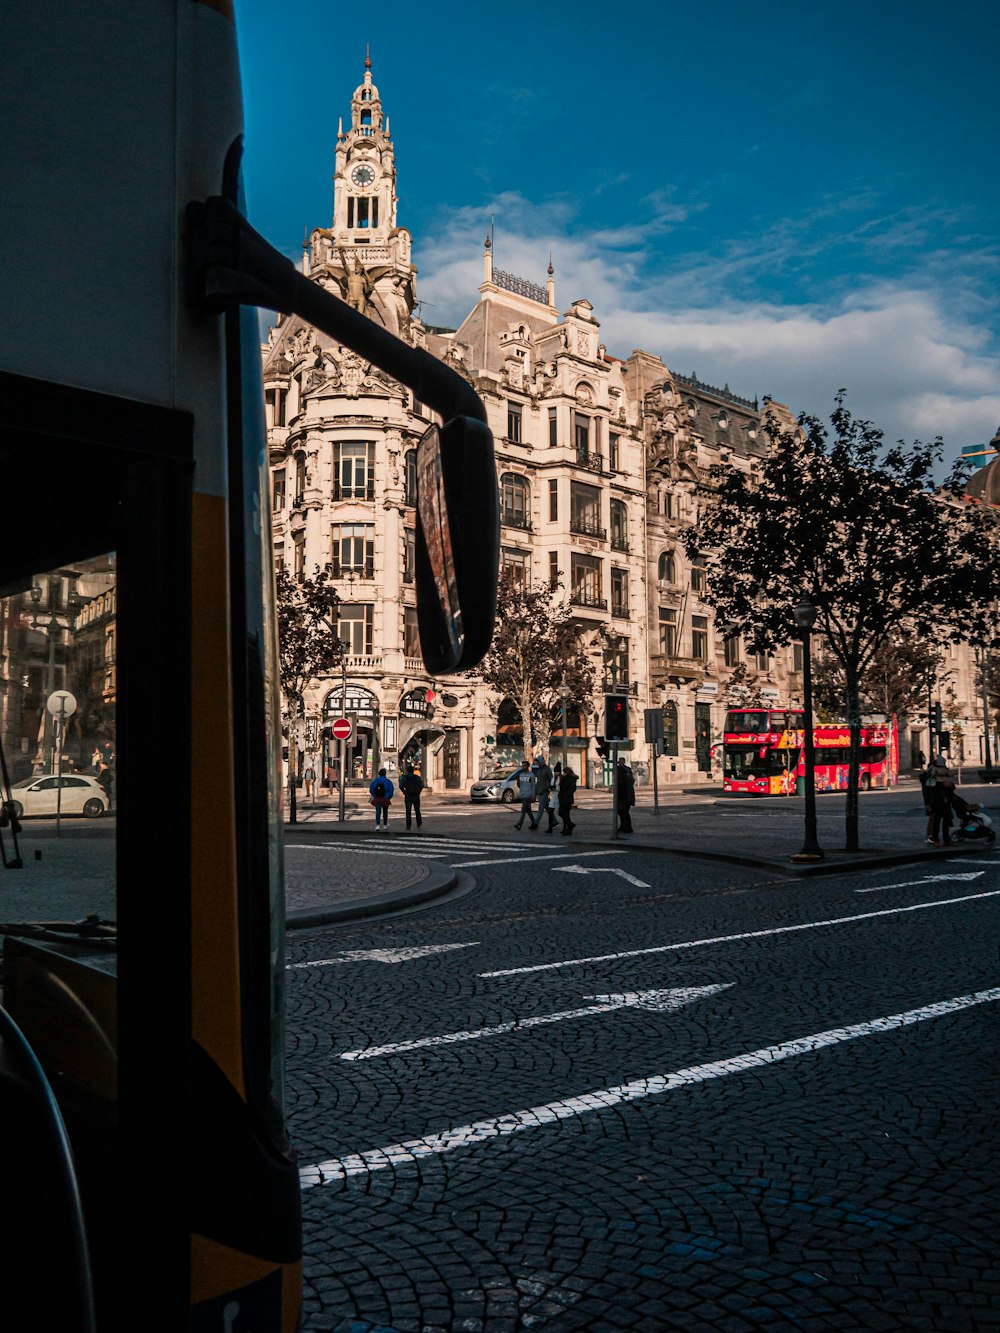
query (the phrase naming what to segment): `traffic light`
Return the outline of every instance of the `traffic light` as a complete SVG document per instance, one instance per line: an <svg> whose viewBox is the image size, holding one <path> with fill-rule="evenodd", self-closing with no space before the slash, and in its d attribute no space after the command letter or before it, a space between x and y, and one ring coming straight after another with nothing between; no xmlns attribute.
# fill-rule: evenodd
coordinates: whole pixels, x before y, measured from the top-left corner
<svg viewBox="0 0 1000 1333"><path fill-rule="evenodd" d="M939 702L933 705L933 730L935 734L940 734L943 728L942 709L942 704Z"/></svg>
<svg viewBox="0 0 1000 1333"><path fill-rule="evenodd" d="M628 696L620 694L605 694L605 716L604 739L608 741L624 741L629 739L629 725Z"/></svg>

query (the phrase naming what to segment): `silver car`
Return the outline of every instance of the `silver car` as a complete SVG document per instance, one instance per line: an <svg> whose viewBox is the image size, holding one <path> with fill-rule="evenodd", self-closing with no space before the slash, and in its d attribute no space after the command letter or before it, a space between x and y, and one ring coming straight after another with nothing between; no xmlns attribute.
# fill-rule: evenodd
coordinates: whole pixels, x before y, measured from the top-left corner
<svg viewBox="0 0 1000 1333"><path fill-rule="evenodd" d="M505 803L512 803L516 797L518 766L497 769L472 785L470 789L470 800L474 802L479 801L499 801Z"/></svg>
<svg viewBox="0 0 1000 1333"><path fill-rule="evenodd" d="M92 776L65 774L61 777L45 775L24 779L12 785L10 808L16 818L36 816L56 816L58 804L60 815L82 814L90 818L99 818L109 807L109 802L101 786ZM59 789L61 784L61 800Z"/></svg>

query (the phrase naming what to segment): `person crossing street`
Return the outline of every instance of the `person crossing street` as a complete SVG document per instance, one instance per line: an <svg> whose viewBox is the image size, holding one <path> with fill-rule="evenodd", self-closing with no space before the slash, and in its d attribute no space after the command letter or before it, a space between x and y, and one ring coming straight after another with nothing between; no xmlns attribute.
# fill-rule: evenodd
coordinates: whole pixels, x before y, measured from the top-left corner
<svg viewBox="0 0 1000 1333"><path fill-rule="evenodd" d="M399 787L404 796L405 817L407 830L411 830L411 819L414 815L418 832L422 825L422 818L420 804L420 799L424 784L422 776L414 772L413 764L407 764L405 772L399 781Z"/></svg>
<svg viewBox="0 0 1000 1333"><path fill-rule="evenodd" d="M536 830L538 826L532 811L532 805L535 797L536 787L536 780L535 773L531 770L528 760L524 759L517 775L517 795L520 802L520 816L514 827L520 831L526 816L529 820L531 829Z"/></svg>

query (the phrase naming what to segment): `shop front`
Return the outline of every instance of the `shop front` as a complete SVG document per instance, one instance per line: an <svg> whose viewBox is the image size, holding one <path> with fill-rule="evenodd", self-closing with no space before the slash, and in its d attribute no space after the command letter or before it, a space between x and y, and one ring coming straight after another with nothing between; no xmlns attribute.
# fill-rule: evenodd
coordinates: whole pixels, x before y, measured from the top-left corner
<svg viewBox="0 0 1000 1333"><path fill-rule="evenodd" d="M338 785L340 768L340 743L330 735L329 727L337 717L353 718L355 722L355 740L347 746L345 758L345 786L368 786L380 767L379 726L379 704L375 695L363 687L348 683L346 690L334 689L326 698L323 708L323 735L322 782L326 788L333 789Z"/></svg>

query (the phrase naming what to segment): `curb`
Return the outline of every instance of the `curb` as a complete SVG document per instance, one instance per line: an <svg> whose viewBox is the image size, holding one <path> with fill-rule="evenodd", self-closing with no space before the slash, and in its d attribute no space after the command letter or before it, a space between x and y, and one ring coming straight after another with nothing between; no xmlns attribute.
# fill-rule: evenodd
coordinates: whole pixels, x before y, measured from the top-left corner
<svg viewBox="0 0 1000 1333"><path fill-rule="evenodd" d="M322 908L294 910L286 913L286 930L290 931L359 920L395 912L424 903L448 893L469 878L450 868L440 868L424 862L428 871L424 879L406 888Z"/></svg>

